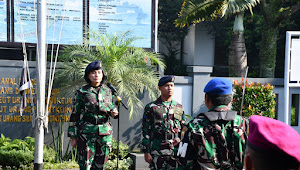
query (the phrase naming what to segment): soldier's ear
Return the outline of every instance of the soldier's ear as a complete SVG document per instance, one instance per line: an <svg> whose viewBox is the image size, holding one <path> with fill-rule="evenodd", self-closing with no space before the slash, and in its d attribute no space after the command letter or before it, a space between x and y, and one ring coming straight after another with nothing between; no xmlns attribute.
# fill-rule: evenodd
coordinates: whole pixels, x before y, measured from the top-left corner
<svg viewBox="0 0 300 170"><path fill-rule="evenodd" d="M253 162L253 161L249 152L245 155L245 170L250 170L254 169Z"/></svg>
<svg viewBox="0 0 300 170"><path fill-rule="evenodd" d="M205 104L209 110L212 106L213 106L212 101L210 97L206 92L205 94Z"/></svg>

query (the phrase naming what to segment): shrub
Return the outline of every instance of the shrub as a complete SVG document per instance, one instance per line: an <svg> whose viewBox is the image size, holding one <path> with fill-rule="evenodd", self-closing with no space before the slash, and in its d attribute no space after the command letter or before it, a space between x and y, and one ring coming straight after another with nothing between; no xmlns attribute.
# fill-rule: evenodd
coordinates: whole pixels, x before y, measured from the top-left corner
<svg viewBox="0 0 300 170"><path fill-rule="evenodd" d="M291 126L298 126L296 125L295 114L296 116L296 111L295 107L292 106L291 109Z"/></svg>
<svg viewBox="0 0 300 170"><path fill-rule="evenodd" d="M128 155L129 151L129 146L123 143L122 142L121 140L119 143L119 158L122 159L126 157ZM109 155L109 159L112 160L116 158L117 158L117 147L118 143L117 140L113 139L112 144L112 150Z"/></svg>
<svg viewBox="0 0 300 170"><path fill-rule="evenodd" d="M9 166L13 167L13 166L17 167L21 167L21 165L30 165L34 160L34 152L32 151L14 150L6 151L8 150L0 150L0 165L4 166L2 167Z"/></svg>
<svg viewBox="0 0 300 170"><path fill-rule="evenodd" d="M25 141L28 145L27 146L29 150L34 151L35 147L35 138L33 137L27 136L26 138L25 136Z"/></svg>
<svg viewBox="0 0 300 170"><path fill-rule="evenodd" d="M239 112L240 113L242 99L243 89L245 85L245 91L243 104L242 113L245 116L249 117L252 115L260 115L272 118L275 118L275 108L276 104L275 100L276 96L274 92L273 91L273 86L269 84L253 83L248 84L247 80L244 86L243 79L240 83L236 81L233 84L235 92L233 96L232 109Z"/></svg>
<svg viewBox="0 0 300 170"><path fill-rule="evenodd" d="M46 145L44 146L43 157L43 161L45 162L54 163L56 159L56 153L54 149L48 145Z"/></svg>
<svg viewBox="0 0 300 170"><path fill-rule="evenodd" d="M43 167L43 169L76 169L74 168L78 169L79 167L78 163L75 161L71 161L72 160L68 161L64 161L59 163L56 163L44 162Z"/></svg>
<svg viewBox="0 0 300 170"><path fill-rule="evenodd" d="M133 161L130 157L126 158L128 156L129 150L129 146L125 144L121 141L119 143L119 169L122 170L126 170L131 169L129 168L133 165ZM112 144L112 150L109 155L109 159L105 168L107 170L116 169L117 167L117 147L118 143L117 140L113 139Z"/></svg>
<svg viewBox="0 0 300 170"><path fill-rule="evenodd" d="M7 138L1 133L0 144L0 170L3 168L6 169L33 169L34 155L34 151L35 139L27 136L25 140L15 139L11 142L11 138ZM45 145L44 146L43 159L44 163L43 168L46 169L62 169L79 168L78 164L74 160L64 161L59 161L58 163L56 159L57 153L51 146ZM125 144L120 141L119 150L119 169L129 169L134 162L130 158L126 158L129 152L129 146ZM117 141L113 139L112 147L112 151L109 156L109 160L107 164L107 169L116 169L117 165Z"/></svg>
<svg viewBox="0 0 300 170"><path fill-rule="evenodd" d="M1 133L0 142L0 150L1 148L2 147L8 145L10 143L11 139L6 137L2 134Z"/></svg>
<svg viewBox="0 0 300 170"><path fill-rule="evenodd" d="M128 157L128 158L120 160L119 161L119 170L126 170L130 169L131 165L133 164L133 160L132 159ZM114 160L108 160L107 164L105 168L105 170L112 170L117 169L117 159L112 159Z"/></svg>
<svg viewBox="0 0 300 170"><path fill-rule="evenodd" d="M11 139L6 137L2 134L1 133L0 144L0 165L3 167L15 167L23 169L27 169L24 167L31 167L34 161L35 138L31 137L26 137L25 140L18 139L14 139L12 142ZM52 147L46 145L44 146L44 150L43 157L45 162L54 162L55 160L56 153Z"/></svg>

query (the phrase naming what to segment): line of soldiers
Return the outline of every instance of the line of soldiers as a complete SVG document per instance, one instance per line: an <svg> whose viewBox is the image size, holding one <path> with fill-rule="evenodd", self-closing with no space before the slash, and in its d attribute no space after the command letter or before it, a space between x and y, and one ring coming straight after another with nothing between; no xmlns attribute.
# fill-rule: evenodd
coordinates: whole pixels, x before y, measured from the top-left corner
<svg viewBox="0 0 300 170"><path fill-rule="evenodd" d="M273 170L277 170L293 169L298 170L300 162L300 135L291 127L277 120L261 116L252 116L248 119L238 115L228 107L232 100L232 85L231 81L225 78L215 78L208 82L204 89L205 97L205 104L209 110L207 113L201 113L187 123L183 106L172 99L174 92L174 76L166 76L159 80L158 87L161 92L161 96L156 100L146 105L143 116L142 133L143 137L142 142L142 151L144 154L145 161L149 163L152 170L159 169L167 170L172 169L220 169Z"/></svg>
<svg viewBox="0 0 300 170"><path fill-rule="evenodd" d="M161 92L161 96L156 100L146 105L143 116L142 135L142 150L144 153L145 161L149 163L151 169L237 169L256 170L260 169L267 170L273 170L298 169L300 160L300 135L291 127L279 121L260 116L251 116L249 120L237 115L236 111L231 111L228 106L232 99L232 83L228 79L222 78L215 78L208 82L204 89L205 95L205 104L209 110L207 113L201 113L187 123L183 106L172 99L174 92L174 76L166 76L159 79L158 87ZM78 150L79 158L78 163L81 170L94 169L104 169L110 152L112 147L112 126L110 122L110 118L118 119L118 111L114 103L114 96L111 89L104 84L107 76L103 70L101 61L93 61L86 66L84 77L87 83L77 91L73 102L74 106L70 119L70 125L68 129L68 135L71 139L71 145Z"/></svg>

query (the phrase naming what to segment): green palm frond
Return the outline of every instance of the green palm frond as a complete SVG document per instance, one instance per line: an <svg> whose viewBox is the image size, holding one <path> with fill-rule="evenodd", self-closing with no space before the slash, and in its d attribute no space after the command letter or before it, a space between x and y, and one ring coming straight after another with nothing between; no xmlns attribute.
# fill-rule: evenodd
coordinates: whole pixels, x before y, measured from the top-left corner
<svg viewBox="0 0 300 170"><path fill-rule="evenodd" d="M260 1L261 0L185 0L182 6L182 8L178 18L175 22L176 25L179 26L183 27L190 24L195 24L204 21L211 21L217 19L217 17L227 17L231 15L236 14L249 9L252 14L252 8L257 5Z"/></svg>
<svg viewBox="0 0 300 170"><path fill-rule="evenodd" d="M202 21L214 20L216 17L216 11L221 8L221 6L223 1L219 0L185 0L182 6L181 12L180 13L178 19L175 20L175 25L183 27L190 24L194 24L198 23Z"/></svg>
<svg viewBox="0 0 300 170"><path fill-rule="evenodd" d="M259 2L260 4L260 0L226 0L222 6L222 10L221 8L222 13L222 17L225 16L229 16L233 14L235 14L248 10L252 13L252 8L256 6Z"/></svg>
<svg viewBox="0 0 300 170"><path fill-rule="evenodd" d="M62 56L62 60L65 61L64 65L65 65L58 75L56 81L65 88L64 92L68 91L69 92L77 89L84 84L83 75L84 77L84 71L88 63L99 60L103 61L103 70L107 73L108 77L107 81L111 82L118 90L120 96L127 99L127 104L130 110L130 118L134 115L138 114L137 111L138 108L143 108L143 102L137 97L147 91L150 99L154 99L158 93L157 87L158 79L157 72L154 68L157 66L164 70L165 64L158 54L149 52L142 48L136 48L131 43L140 38L132 37L129 32L127 32L116 34L100 34L95 32L91 33L89 38L90 42L86 40L83 45L78 45L66 47ZM91 46L91 44L95 44L95 46Z"/></svg>

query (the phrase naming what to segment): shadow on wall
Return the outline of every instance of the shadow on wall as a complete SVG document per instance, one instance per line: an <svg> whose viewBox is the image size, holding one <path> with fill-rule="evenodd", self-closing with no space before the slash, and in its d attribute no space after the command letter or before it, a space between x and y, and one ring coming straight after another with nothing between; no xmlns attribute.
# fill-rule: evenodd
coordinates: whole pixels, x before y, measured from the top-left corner
<svg viewBox="0 0 300 170"><path fill-rule="evenodd" d="M194 112L193 117L195 117L200 113L202 112L200 111L205 112L209 111L208 110L205 104L205 102L202 102L202 104L200 106L193 110L193 114Z"/></svg>
<svg viewBox="0 0 300 170"><path fill-rule="evenodd" d="M140 146L139 146L141 141L142 133L142 119L139 120L141 121L136 122L133 126L128 128L123 134L122 136L124 141L122 141L126 143L130 146L130 150L140 150Z"/></svg>

